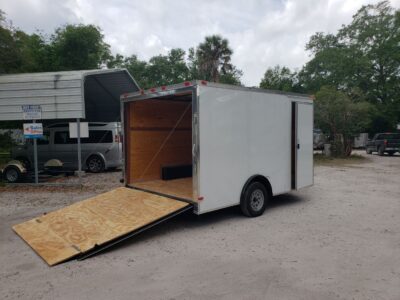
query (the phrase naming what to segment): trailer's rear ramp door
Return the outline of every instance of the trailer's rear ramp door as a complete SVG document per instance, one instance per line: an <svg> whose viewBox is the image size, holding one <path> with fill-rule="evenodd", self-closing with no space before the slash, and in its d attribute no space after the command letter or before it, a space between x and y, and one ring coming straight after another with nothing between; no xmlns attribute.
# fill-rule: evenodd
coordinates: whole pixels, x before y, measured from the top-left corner
<svg viewBox="0 0 400 300"><path fill-rule="evenodd" d="M188 203L141 191L128 188L119 188L74 204L23 223L13 226L14 231L24 240L51 266L79 255L88 253L112 242L121 239L170 217L191 208Z"/></svg>

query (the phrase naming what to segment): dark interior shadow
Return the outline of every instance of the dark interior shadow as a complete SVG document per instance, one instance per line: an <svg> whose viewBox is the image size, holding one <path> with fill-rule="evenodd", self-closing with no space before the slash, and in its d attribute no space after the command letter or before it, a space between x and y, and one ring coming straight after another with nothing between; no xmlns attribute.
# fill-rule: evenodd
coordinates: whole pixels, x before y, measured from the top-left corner
<svg viewBox="0 0 400 300"><path fill-rule="evenodd" d="M110 252L118 248L122 249L126 247L130 247L135 243L140 243L163 235L168 234L173 238L173 232L181 230L184 226L185 230L196 229L203 227L206 229L213 225L223 222L235 220L244 220L247 218L241 212L239 206L234 206L200 215L196 215L191 211L185 212L151 228L135 236L121 242L92 256L95 256ZM291 194L284 194L273 197L270 201L270 203L262 217L268 217L268 213L282 206L295 205L304 200L297 195Z"/></svg>

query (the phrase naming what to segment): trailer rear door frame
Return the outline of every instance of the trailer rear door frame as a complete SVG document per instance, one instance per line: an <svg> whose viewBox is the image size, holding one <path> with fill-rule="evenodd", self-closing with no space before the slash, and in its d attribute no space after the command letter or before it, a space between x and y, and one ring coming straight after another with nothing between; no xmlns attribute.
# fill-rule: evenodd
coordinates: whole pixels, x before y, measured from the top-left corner
<svg viewBox="0 0 400 300"><path fill-rule="evenodd" d="M129 131L130 125L130 120L129 116L130 104L135 101L144 101L155 98L160 99L168 97L178 96L187 93L191 93L192 97L192 162L193 170L192 175L193 183L193 199L191 200L160 193L156 191L144 190L148 192L188 202L194 204L194 212L197 213L197 202L199 195L199 175L200 157L199 134L199 98L198 94L199 86L193 82L186 82L186 83L168 87L168 90L150 90L150 93L137 93L132 96L130 95L121 96L121 123L123 130L123 157L124 161L123 166L123 179L127 187L141 189L140 187L135 187L135 185L130 183L130 177L128 169L130 165L130 157L129 153L130 137Z"/></svg>

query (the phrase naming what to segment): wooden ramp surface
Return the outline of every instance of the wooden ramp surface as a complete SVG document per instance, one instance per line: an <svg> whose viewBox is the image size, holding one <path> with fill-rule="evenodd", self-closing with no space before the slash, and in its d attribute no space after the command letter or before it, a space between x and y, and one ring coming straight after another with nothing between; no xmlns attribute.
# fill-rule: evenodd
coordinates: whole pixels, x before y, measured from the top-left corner
<svg viewBox="0 0 400 300"><path fill-rule="evenodd" d="M184 202L133 189L121 187L74 204L23 223L13 226L14 231L24 240L50 265L54 265L93 249L96 245L100 246L171 214L189 205Z"/></svg>

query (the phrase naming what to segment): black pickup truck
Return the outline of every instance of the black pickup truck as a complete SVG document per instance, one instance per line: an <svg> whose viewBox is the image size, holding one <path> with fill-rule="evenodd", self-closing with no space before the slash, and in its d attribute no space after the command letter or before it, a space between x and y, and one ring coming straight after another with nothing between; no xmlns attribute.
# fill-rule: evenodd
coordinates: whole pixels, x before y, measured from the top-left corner
<svg viewBox="0 0 400 300"><path fill-rule="evenodd" d="M366 153L368 154L372 154L372 152L378 152L378 155L382 156L385 153L389 153L387 154L392 155L396 152L400 152L400 133L377 133L373 138L373 139L368 141L366 145Z"/></svg>

